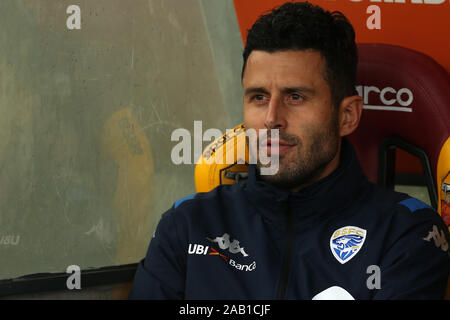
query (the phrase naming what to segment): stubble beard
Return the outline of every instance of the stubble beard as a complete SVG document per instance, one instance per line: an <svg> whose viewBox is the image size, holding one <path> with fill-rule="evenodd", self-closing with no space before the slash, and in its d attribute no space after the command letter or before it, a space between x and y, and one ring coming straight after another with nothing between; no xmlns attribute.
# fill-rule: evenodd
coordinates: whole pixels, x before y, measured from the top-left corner
<svg viewBox="0 0 450 320"><path fill-rule="evenodd" d="M311 144L308 146L303 145L297 136L286 135L280 130L279 137L289 143L295 143L295 149L279 157L279 168L278 172L272 175L260 175L261 179L277 187L290 190L300 187L306 186L316 181L320 177L327 166L337 155L340 140L337 112L333 112L329 125L323 130L311 129L309 136ZM264 165L257 161L257 166L259 173L262 168L271 166L271 163Z"/></svg>

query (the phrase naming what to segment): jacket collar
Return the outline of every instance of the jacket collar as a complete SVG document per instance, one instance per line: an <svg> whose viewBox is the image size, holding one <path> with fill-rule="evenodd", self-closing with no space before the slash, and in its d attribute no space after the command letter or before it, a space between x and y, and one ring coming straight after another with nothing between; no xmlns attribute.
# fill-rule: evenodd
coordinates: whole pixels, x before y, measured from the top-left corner
<svg viewBox="0 0 450 320"><path fill-rule="evenodd" d="M362 170L353 147L347 139L343 138L342 142L340 160L338 168L326 177L303 189L298 192L293 192L281 189L261 180L254 165L249 165L249 176L246 190L249 200L260 213L271 216L280 214L280 210L293 210L295 217L305 217L313 215L331 214L341 211L354 200L360 190L361 184L367 181Z"/></svg>

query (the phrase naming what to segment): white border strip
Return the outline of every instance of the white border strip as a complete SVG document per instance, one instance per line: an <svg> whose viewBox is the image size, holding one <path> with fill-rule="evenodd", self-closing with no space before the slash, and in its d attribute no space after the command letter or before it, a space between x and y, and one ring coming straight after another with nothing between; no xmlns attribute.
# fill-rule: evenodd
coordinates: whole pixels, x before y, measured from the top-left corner
<svg viewBox="0 0 450 320"><path fill-rule="evenodd" d="M379 110L392 111L411 112L412 112L412 108L402 107L395 107L383 106L369 105L365 105L364 104L363 109L374 110Z"/></svg>

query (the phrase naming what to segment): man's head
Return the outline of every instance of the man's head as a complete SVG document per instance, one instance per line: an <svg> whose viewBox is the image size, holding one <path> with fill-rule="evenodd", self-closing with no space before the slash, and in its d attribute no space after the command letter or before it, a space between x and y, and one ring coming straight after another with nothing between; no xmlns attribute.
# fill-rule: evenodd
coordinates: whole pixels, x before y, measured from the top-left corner
<svg viewBox="0 0 450 320"><path fill-rule="evenodd" d="M280 129L279 170L277 174L263 177L268 181L278 186L293 190L297 190L322 178L331 173L339 164L340 145L341 137L349 134L355 130L359 122L362 106L362 99L356 95L355 84L357 57L354 31L351 25L341 13L331 13L308 3L295 3L289 2L265 15L261 16L249 31L243 56L244 60L242 79L244 90L244 121L247 128L262 129ZM269 142L268 153L272 152Z"/></svg>

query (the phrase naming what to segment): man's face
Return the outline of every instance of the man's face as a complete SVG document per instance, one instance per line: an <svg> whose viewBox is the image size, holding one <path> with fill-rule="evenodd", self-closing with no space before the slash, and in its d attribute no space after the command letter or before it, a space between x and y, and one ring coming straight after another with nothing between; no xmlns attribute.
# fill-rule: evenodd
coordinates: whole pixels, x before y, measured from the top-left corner
<svg viewBox="0 0 450 320"><path fill-rule="evenodd" d="M311 50L290 50L271 53L260 51L253 51L249 56L243 78L244 100L244 120L246 128L261 129L279 129L279 171L274 175L264 175L263 179L277 186L295 191L328 175L338 166L340 145L339 122L339 113L332 105L331 95L329 86L324 77L325 71L324 60L319 52ZM268 139L267 154L273 156L275 151L271 149L271 140ZM258 161L258 168L264 166Z"/></svg>

